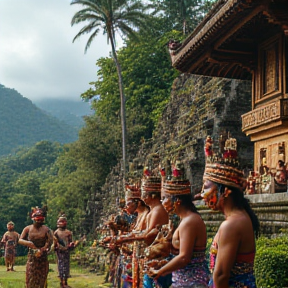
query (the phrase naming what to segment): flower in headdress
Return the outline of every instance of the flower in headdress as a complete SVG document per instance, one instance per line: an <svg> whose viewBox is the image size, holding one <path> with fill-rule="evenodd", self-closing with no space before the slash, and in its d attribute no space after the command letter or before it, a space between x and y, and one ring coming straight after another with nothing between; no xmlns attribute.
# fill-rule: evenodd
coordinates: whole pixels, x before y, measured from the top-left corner
<svg viewBox="0 0 288 288"><path fill-rule="evenodd" d="M147 176L151 176L151 172L148 167L145 167L143 173L143 175Z"/></svg>
<svg viewBox="0 0 288 288"><path fill-rule="evenodd" d="M214 155L213 154L212 148L213 142L213 141L211 137L212 136L207 136L205 144L205 149L204 147L205 153L205 155L206 157Z"/></svg>

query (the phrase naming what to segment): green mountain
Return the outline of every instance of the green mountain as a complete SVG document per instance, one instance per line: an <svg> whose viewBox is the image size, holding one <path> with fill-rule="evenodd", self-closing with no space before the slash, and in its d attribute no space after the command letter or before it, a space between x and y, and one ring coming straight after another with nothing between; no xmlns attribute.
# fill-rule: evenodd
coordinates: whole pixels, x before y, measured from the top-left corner
<svg viewBox="0 0 288 288"><path fill-rule="evenodd" d="M58 142L62 144L75 141L78 137L78 132L76 128L72 127L61 121L49 115L37 107L28 99L24 97L14 89L7 88L0 84L0 156L12 153L20 146L31 146L40 141L47 140L54 142Z"/></svg>
<svg viewBox="0 0 288 288"><path fill-rule="evenodd" d="M83 127L85 123L82 117L93 113L88 102L84 102L80 100L79 101L75 101L67 99L43 99L41 100L37 100L33 102L35 104L43 110L48 112L51 115L71 126L79 129Z"/></svg>

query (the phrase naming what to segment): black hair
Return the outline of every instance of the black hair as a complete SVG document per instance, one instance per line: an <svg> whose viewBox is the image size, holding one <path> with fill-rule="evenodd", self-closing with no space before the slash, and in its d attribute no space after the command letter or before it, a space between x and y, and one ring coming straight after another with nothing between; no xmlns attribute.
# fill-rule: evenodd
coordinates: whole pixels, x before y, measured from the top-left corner
<svg viewBox="0 0 288 288"><path fill-rule="evenodd" d="M152 192L148 192L148 195L152 197L154 200L154 198L158 198L161 199L161 194L159 190L159 192L153 191Z"/></svg>
<svg viewBox="0 0 288 288"><path fill-rule="evenodd" d="M178 195L172 196L172 201L177 201L177 199L181 200L181 205L186 208L193 212L194 212L198 214L200 213L197 210L197 209L192 201L193 201L192 194L189 193L189 194Z"/></svg>
<svg viewBox="0 0 288 288"><path fill-rule="evenodd" d="M259 235L260 225L259 220L257 216L254 212L250 205L250 201L246 198L244 196L243 192L238 189L239 188L234 187L226 186L222 184L215 183L217 186L219 190L220 194L223 194L225 190L225 186L226 187L233 192L232 193L228 195L232 198L234 203L237 208L245 210L249 216L251 220L253 228L256 237L257 239Z"/></svg>
<svg viewBox="0 0 288 288"><path fill-rule="evenodd" d="M143 200L139 198L132 198L131 201L136 204L140 203L142 207L143 206L144 206L150 209L149 206L147 206Z"/></svg>

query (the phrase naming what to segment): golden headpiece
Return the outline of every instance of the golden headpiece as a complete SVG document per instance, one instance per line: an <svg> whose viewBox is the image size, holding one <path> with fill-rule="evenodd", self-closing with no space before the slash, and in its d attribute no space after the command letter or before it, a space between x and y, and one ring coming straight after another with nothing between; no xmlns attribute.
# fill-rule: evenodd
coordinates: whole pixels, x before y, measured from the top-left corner
<svg viewBox="0 0 288 288"><path fill-rule="evenodd" d="M158 169L159 163L159 155L154 153L147 156L148 159L147 164L144 168L143 175L141 183L141 191L144 192L152 192L161 193L161 179L160 174Z"/></svg>
<svg viewBox="0 0 288 288"><path fill-rule="evenodd" d="M172 164L172 169L173 170L169 169L172 173L171 175L165 174L165 179L163 182L163 186L162 188L163 192L173 195L179 195L190 194L191 192L191 186L190 182L186 179L185 174L184 165L181 161L177 160L176 160L174 164Z"/></svg>
<svg viewBox="0 0 288 288"><path fill-rule="evenodd" d="M207 135L205 147L206 164L203 179L208 180L228 186L237 188L241 191L245 190L246 184L246 180L244 177L243 171L241 170L238 158L237 149L237 141L235 138L231 138L229 132L227 137L221 135L219 139L219 145L214 149L216 145L213 142L211 137Z"/></svg>
<svg viewBox="0 0 288 288"><path fill-rule="evenodd" d="M131 184L126 184L125 187L125 199L128 200L126 199L137 198L141 198L141 190L140 183L135 183Z"/></svg>

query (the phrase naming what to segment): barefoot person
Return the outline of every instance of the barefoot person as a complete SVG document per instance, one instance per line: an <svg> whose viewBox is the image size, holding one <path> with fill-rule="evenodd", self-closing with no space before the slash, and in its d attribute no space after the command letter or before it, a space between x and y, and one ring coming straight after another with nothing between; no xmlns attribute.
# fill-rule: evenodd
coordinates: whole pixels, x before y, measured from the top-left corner
<svg viewBox="0 0 288 288"><path fill-rule="evenodd" d="M66 216L63 214L61 215L60 215L57 221L57 228L58 228L54 233L54 235L57 240L56 244L55 249L57 256L57 262L60 281L60 287L70 287L67 283L68 277L70 277L70 251L75 248L75 244L72 240L72 233L71 231L67 229L67 220Z"/></svg>
<svg viewBox="0 0 288 288"><path fill-rule="evenodd" d="M172 251L175 256L168 263L158 270L151 268L150 271L151 275L155 280L172 272L172 288L207 288L209 280L209 272L205 254L207 237L206 232L206 227L204 223L192 201L191 188L190 182L185 179L184 167L177 160L178 164L173 167L172 177L168 178L172 180L165 179L163 183L162 192L162 204L169 214L177 214L180 218L180 223L173 235L172 240Z"/></svg>
<svg viewBox="0 0 288 288"><path fill-rule="evenodd" d="M231 287L248 288L256 288L253 267L256 247L255 246L255 237L258 233L259 227L259 222L257 217L252 210L248 202L243 193L246 181L243 173L240 168L237 153L237 144L236 139L228 137L225 143L225 147L220 146L220 151L210 153L206 158L206 164L203 178L204 182L203 189L201 195L208 206L213 210L219 210L225 215L225 219L220 226L211 246L210 253L210 266L213 272L213 277L209 287L214 288L227 288Z"/></svg>
<svg viewBox="0 0 288 288"><path fill-rule="evenodd" d="M45 288L47 284L47 279L49 267L48 259L47 254L50 249L53 242L53 235L52 231L48 227L44 225L45 217L46 217L47 207L45 206L42 208L32 208L32 212L30 214L31 219L33 220L33 224L25 227L22 232L18 243L27 247L29 247L27 264L26 265L26 284L25 288Z"/></svg>
<svg viewBox="0 0 288 288"><path fill-rule="evenodd" d="M14 266L16 253L16 249L18 242L20 234L19 234L15 231L14 230L14 223L11 221L7 223L7 229L8 231L4 234L2 238L1 243L5 248L5 255L4 253L5 260L5 264L8 272L9 271L14 271Z"/></svg>

